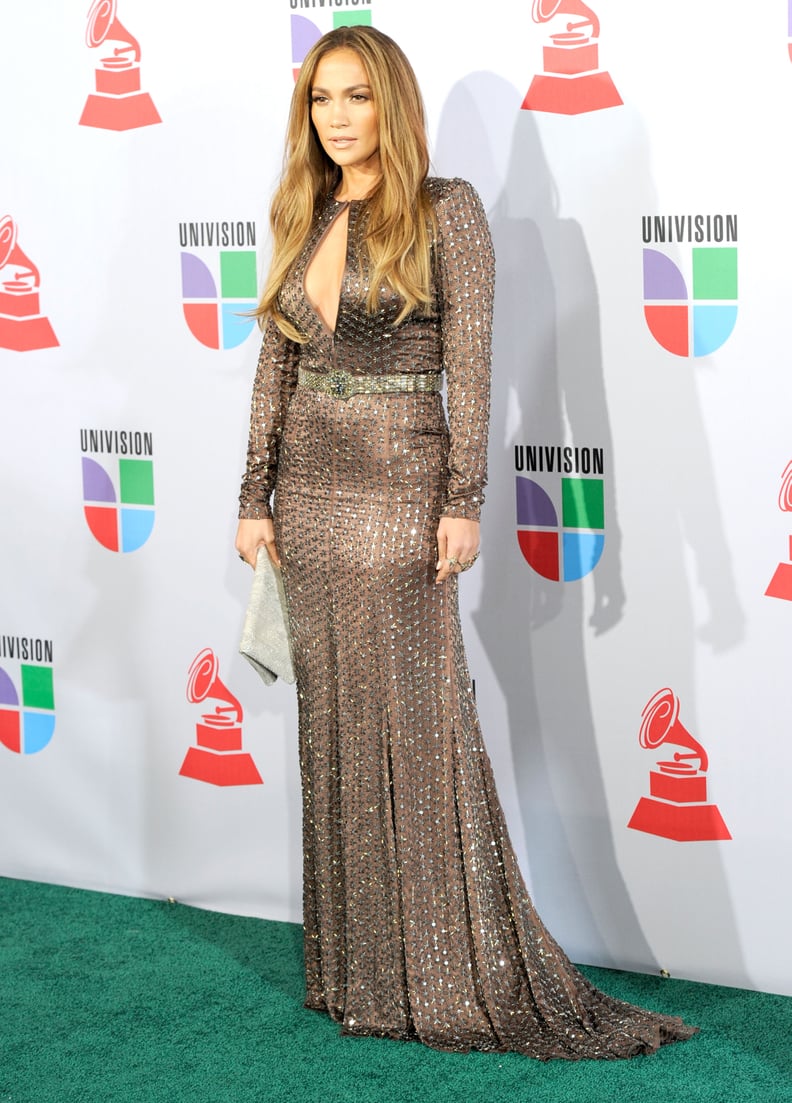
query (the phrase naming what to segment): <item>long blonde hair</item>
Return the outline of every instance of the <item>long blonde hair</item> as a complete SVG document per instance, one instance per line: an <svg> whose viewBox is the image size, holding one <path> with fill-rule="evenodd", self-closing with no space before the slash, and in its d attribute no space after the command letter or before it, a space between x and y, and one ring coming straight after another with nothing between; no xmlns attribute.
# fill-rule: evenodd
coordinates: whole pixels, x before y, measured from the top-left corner
<svg viewBox="0 0 792 1103"><path fill-rule="evenodd" d="M324 35L306 55L293 94L287 131L283 173L269 210L273 250L268 278L256 313L261 323L270 316L287 336L302 343L305 339L279 311L278 295L288 272L301 252L318 207L339 180L339 169L322 149L311 120L311 93L316 69L321 59L333 50L350 49L357 53L367 73L377 114L381 177L366 200L364 220L370 275L366 306L371 313L378 308L380 287L385 284L401 297L403 304L399 321L413 309L426 310L431 302L431 247L434 225L434 213L424 186L429 167L424 108L415 74L405 55L391 38L370 26L342 26Z"/></svg>

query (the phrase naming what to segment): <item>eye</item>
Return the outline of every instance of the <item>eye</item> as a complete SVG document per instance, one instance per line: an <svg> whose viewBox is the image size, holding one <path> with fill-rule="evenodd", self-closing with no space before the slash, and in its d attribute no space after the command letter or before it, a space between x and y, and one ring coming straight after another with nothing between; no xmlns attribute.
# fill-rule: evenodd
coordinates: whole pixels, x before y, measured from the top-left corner
<svg viewBox="0 0 792 1103"><path fill-rule="evenodd" d="M311 98L311 104L321 104L327 102L327 97L320 94L314 94Z"/></svg>
<svg viewBox="0 0 792 1103"><path fill-rule="evenodd" d="M365 94L361 93L356 93L351 96L352 102L368 102L369 96Z"/></svg>

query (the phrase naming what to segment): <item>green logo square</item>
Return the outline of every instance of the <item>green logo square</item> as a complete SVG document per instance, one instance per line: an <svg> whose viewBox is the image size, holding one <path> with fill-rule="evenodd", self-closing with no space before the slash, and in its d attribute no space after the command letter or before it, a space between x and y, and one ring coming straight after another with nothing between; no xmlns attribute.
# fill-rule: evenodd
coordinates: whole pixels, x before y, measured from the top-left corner
<svg viewBox="0 0 792 1103"><path fill-rule="evenodd" d="M562 478L562 518L564 528L581 529L604 529L604 502L603 479Z"/></svg>
<svg viewBox="0 0 792 1103"><path fill-rule="evenodd" d="M350 12L337 12L333 14L333 25L334 29L343 26L365 25L372 26L372 17L371 12Z"/></svg>
<svg viewBox="0 0 792 1103"><path fill-rule="evenodd" d="M40 709L54 710L53 672L52 667L21 664L22 696L24 706Z"/></svg>
<svg viewBox="0 0 792 1103"><path fill-rule="evenodd" d="M716 300L736 300L738 296L737 257L737 249L732 247L726 248L702 248L693 248L693 299Z"/></svg>
<svg viewBox="0 0 792 1103"><path fill-rule="evenodd" d="M256 254L251 251L220 251L221 290L222 298L257 299L257 285Z"/></svg>
<svg viewBox="0 0 792 1103"><path fill-rule="evenodd" d="M121 492L120 497L122 504L154 505L153 472L153 462L147 460L119 459L120 483Z"/></svg>

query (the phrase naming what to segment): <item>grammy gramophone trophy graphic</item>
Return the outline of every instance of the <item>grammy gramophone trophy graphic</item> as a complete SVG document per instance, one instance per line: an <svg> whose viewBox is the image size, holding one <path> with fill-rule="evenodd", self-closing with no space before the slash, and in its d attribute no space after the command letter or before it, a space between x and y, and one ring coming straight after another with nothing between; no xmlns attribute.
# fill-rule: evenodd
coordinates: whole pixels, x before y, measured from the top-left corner
<svg viewBox="0 0 792 1103"><path fill-rule="evenodd" d="M599 45L600 21L592 9L580 0L533 0L532 15L534 22L541 24L548 23L557 16L567 15L568 21L562 25L565 29L550 34L550 42L543 47L544 72L534 77L522 105L522 109L569 115L585 113L621 105L623 102L608 72L599 69Z"/></svg>
<svg viewBox="0 0 792 1103"><path fill-rule="evenodd" d="M39 291L40 281L39 271L18 245L16 224L9 215L0 219L0 347L17 351L28 351L59 346L59 342L48 319L40 313Z"/></svg>
<svg viewBox="0 0 792 1103"><path fill-rule="evenodd" d="M87 17L86 43L90 49L104 46L104 53L95 71L95 93L88 96L79 124L106 130L123 131L160 123L161 119L149 94L141 90L140 63L141 52L139 43L124 27L116 16L116 0L94 0Z"/></svg>
<svg viewBox="0 0 792 1103"><path fill-rule="evenodd" d="M195 658L188 673L187 698L193 703L202 703L208 698L218 702L213 712L204 713L196 726L196 745L189 748L179 772L181 776L220 786L234 786L264 784L250 754L242 750L242 705L218 677L219 663L211 648L204 648Z"/></svg>
<svg viewBox="0 0 792 1103"><path fill-rule="evenodd" d="M789 539L789 561L779 563L765 592L766 596L792 601L792 535ZM778 502L779 508L784 512L792 512L792 461L789 462L782 476Z"/></svg>
<svg viewBox="0 0 792 1103"><path fill-rule="evenodd" d="M688 750L676 752L666 760L657 762L656 769L650 771L650 797L641 797L628 824L629 828L677 841L730 840L731 836L717 806L708 802L707 795L708 756L703 747L679 721L679 699L668 687L654 695L644 708L639 736L640 746L653 751L667 744Z"/></svg>

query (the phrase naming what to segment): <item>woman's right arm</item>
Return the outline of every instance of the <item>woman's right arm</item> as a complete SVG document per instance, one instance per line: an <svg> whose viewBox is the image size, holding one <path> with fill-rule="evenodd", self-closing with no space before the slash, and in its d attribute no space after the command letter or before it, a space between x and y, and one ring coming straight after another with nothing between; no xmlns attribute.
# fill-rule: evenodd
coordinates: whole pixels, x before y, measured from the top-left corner
<svg viewBox="0 0 792 1103"><path fill-rule="evenodd" d="M285 336L269 318L266 323L253 388L246 470L242 479L236 547L239 553L251 566L255 566L257 548L265 544L275 564L280 561L275 547L270 498L275 485L279 447L286 411L296 385L299 354L299 345Z"/></svg>

